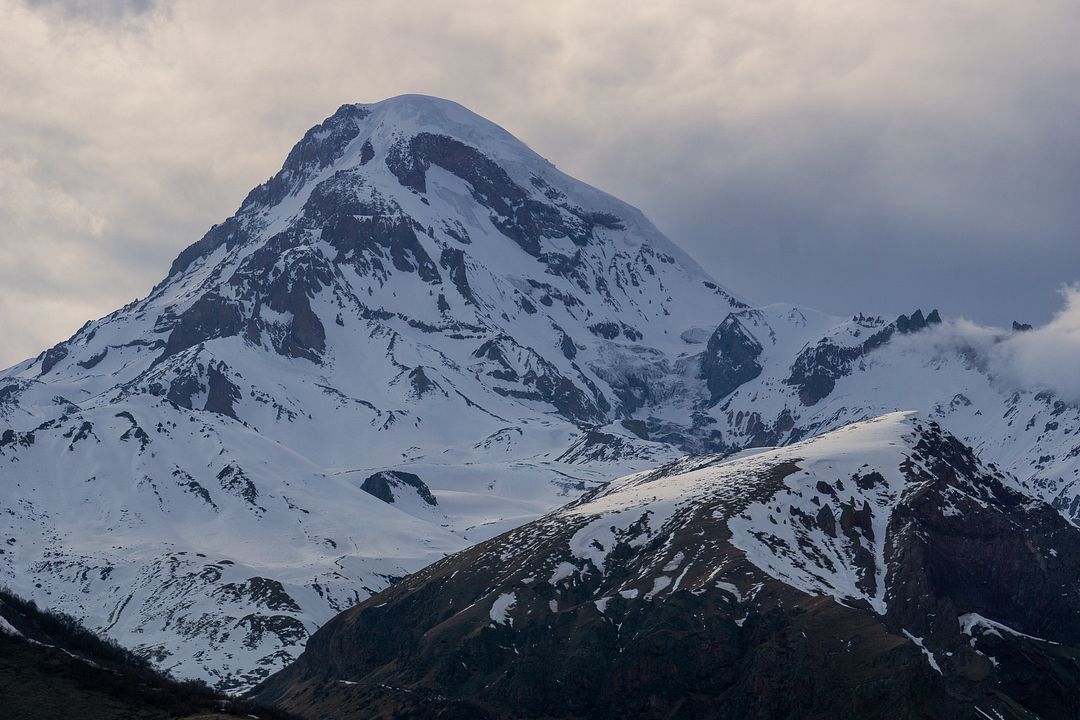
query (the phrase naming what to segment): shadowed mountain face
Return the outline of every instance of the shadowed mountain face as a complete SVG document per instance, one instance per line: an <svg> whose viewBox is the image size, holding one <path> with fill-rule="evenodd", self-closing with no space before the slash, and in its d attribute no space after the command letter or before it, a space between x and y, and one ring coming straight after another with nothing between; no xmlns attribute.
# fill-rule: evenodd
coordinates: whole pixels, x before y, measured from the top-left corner
<svg viewBox="0 0 1080 720"><path fill-rule="evenodd" d="M740 459L693 458L615 481L550 515L439 562L337 617L313 636L300 660L256 689L256 696L309 717L592 717L780 718L1071 717L1080 710L1080 590L1080 532L1049 506L1024 497L1012 478L980 462L971 451L933 422L895 413L802 443Z"/></svg>
<svg viewBox="0 0 1080 720"><path fill-rule="evenodd" d="M727 292L633 208L566 175L497 126L446 100L406 95L374 104L345 105L299 140L276 175L250 192L236 213L182 252L150 295L82 328L73 337L0 374L0 471L4 537L0 573L18 592L70 613L183 676L200 677L231 691L249 687L297 656L312 631L337 613L437 559L533 519L610 479L694 452L728 452L759 445L783 445L896 409L919 409L1018 478L1019 489L1077 518L1080 410L1051 395L1000 386L972 350L941 341L949 325L936 313L842 319L787 305L752 308Z"/></svg>

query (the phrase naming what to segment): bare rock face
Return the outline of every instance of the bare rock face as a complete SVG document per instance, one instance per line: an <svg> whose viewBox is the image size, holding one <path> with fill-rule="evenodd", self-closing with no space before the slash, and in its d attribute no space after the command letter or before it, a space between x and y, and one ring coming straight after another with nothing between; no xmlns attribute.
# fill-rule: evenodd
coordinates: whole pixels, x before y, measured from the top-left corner
<svg viewBox="0 0 1080 720"><path fill-rule="evenodd" d="M816 718L1070 717L1080 711L1080 590L1080 532L1046 504L1032 501L1013 489L1014 480L979 462L971 451L933 423L908 415L891 415L787 448L732 461L699 457L623 478L544 518L432 565L331 621L313 636L300 660L256 689L255 696L307 717Z"/></svg>
<svg viewBox="0 0 1080 720"><path fill-rule="evenodd" d="M710 402L715 403L732 392L741 385L759 376L762 371L762 367L758 360L763 350L761 344L748 332L735 315L729 315L717 328L709 339L706 350L701 360L701 376L705 380L710 393Z"/></svg>
<svg viewBox="0 0 1080 720"><path fill-rule="evenodd" d="M393 504L403 492L415 493L426 505L435 506L439 503L428 487L416 474L400 471L383 471L369 476L362 484L361 489L386 503Z"/></svg>
<svg viewBox="0 0 1080 720"><path fill-rule="evenodd" d="M179 317L166 342L162 359L192 347L202 342L216 338L235 336L243 328L238 306L215 292L208 292L202 296L183 313Z"/></svg>

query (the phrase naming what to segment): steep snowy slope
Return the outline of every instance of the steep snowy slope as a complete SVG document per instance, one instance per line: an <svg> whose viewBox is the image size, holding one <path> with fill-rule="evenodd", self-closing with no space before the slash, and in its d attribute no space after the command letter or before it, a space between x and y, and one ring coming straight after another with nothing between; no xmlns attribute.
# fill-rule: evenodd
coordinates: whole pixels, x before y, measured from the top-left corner
<svg viewBox="0 0 1080 720"><path fill-rule="evenodd" d="M672 447L643 440L622 426L597 434L582 429L624 415L641 403L629 378L638 367L674 362L685 332L741 307L634 209L564 175L500 128L448 101L408 95L371 105L347 105L303 137L277 175L251 192L237 213L178 256L168 276L150 295L82 328L74 337L7 371L0 382L0 464L6 545L0 558L3 576L16 590L72 613L183 675L205 676L225 688L241 688L292 658L312 630L336 612L450 551L526 521L614 474L672 457ZM410 472L418 481L379 492L381 471ZM693 371L670 367L675 382L698 387Z"/></svg>
<svg viewBox="0 0 1080 720"><path fill-rule="evenodd" d="M381 717L768 718L1002 718L1071 717L1079 710L1075 664L1080 656L1080 532L1049 506L1014 490L1015 480L987 465L935 423L897 412L800 443L735 459L703 456L622 478L547 516L435 564L332 620L315 634L300 660L262 685L255 696L309 717Z"/></svg>

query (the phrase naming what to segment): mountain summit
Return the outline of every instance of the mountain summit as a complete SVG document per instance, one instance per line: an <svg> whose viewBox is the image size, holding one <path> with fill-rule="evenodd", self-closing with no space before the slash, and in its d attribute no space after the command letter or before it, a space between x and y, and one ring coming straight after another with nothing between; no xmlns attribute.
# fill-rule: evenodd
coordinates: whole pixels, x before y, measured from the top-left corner
<svg viewBox="0 0 1080 720"><path fill-rule="evenodd" d="M146 297L83 327L72 338L7 371L0 383L0 462L13 480L4 491L12 542L0 561L21 591L57 605L186 675L201 675L226 688L240 688L288 660L317 625L338 611L447 552L539 514L613 473L672 453L623 429L598 440L582 430L630 415L643 404L633 374L686 347L680 335L742 306L649 223L639 211L563 174L497 126L446 100L407 95L370 105L346 105L304 135L276 175L252 191L235 214L178 255L167 277ZM372 491L403 465L415 480ZM600 469L581 466L594 451L604 456Z"/></svg>
<svg viewBox="0 0 1080 720"><path fill-rule="evenodd" d="M1051 395L1005 387L988 374L972 349L941 341L950 324L935 311L890 319L860 314L841 319L792 305L751 308L714 281L635 209L564 174L501 128L451 102L411 94L372 104L346 104L297 142L277 174L251 191L236 213L181 252L151 294L85 326L69 339L0 374L0 460L6 540L0 570L16 592L62 610L185 676L200 676L227 690L247 688L294 658L320 623L436 559L533 519L613 478L694 452L727 453L758 445L784 445L893 410L921 410L1017 477L1017 486L1073 517L1080 516L1080 410Z"/></svg>

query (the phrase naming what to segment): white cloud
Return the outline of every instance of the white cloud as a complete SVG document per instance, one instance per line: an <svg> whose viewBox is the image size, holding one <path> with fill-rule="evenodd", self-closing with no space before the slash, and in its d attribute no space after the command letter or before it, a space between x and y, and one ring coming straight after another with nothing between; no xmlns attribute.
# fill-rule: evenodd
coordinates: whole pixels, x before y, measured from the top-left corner
<svg viewBox="0 0 1080 720"><path fill-rule="evenodd" d="M912 349L925 348L925 343L930 342L935 352L945 355L961 354L982 371L987 373L1001 388L1008 391L1019 390L1033 392L1050 391L1056 398L1080 405L1080 375L1077 371L1077 360L1080 356L1080 285L1071 285L1059 288L1060 307L1047 323L1027 330L1008 329L981 324L962 318L949 320L925 332L896 337L895 342L908 344Z"/></svg>
<svg viewBox="0 0 1080 720"><path fill-rule="evenodd" d="M1029 331L1012 334L996 348L995 368L1007 382L1030 390L1047 390L1069 402L1080 403L1080 373L1077 366L1080 361L1080 287L1073 286L1062 289L1064 305L1049 323Z"/></svg>

